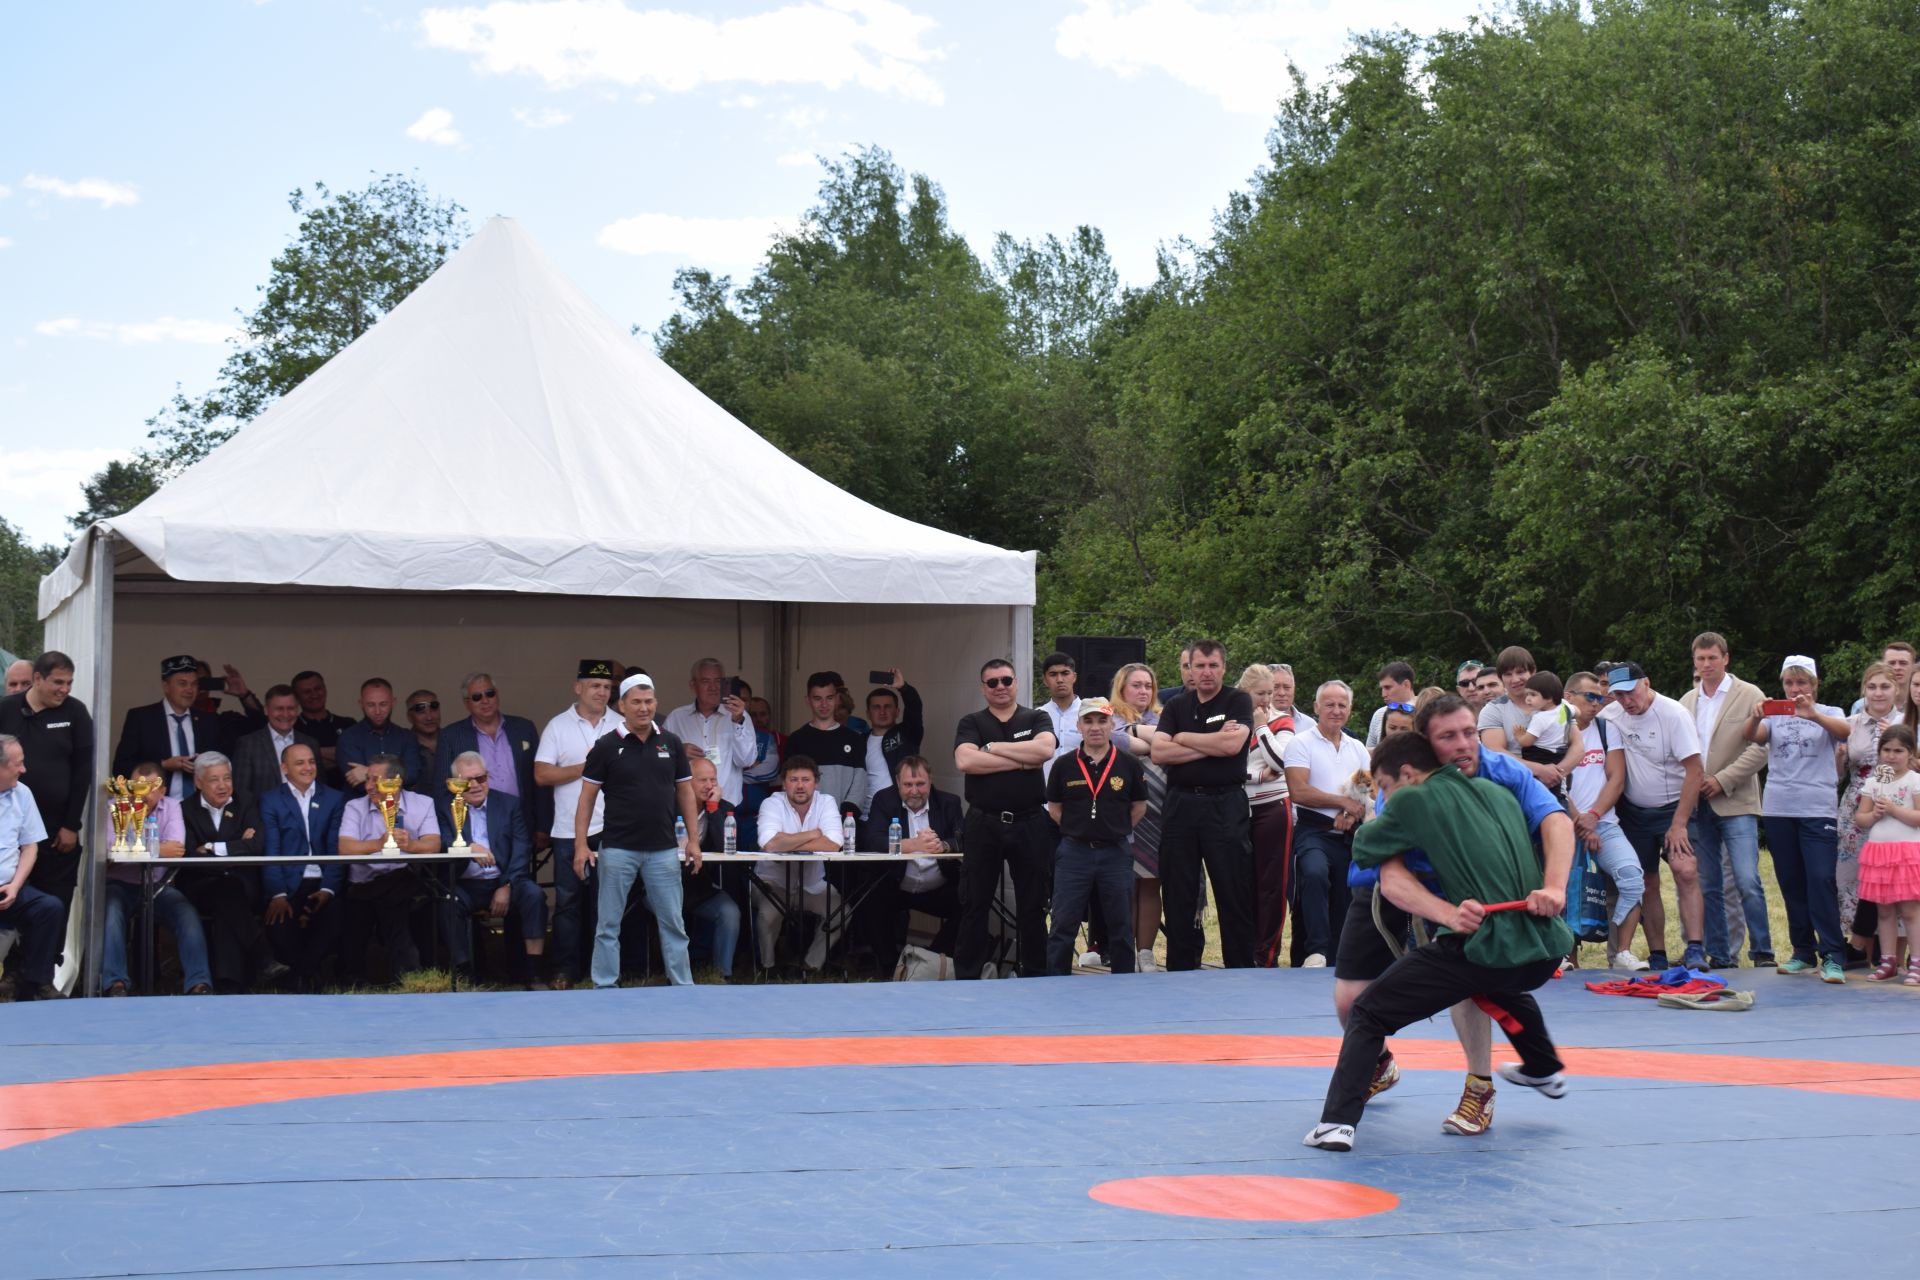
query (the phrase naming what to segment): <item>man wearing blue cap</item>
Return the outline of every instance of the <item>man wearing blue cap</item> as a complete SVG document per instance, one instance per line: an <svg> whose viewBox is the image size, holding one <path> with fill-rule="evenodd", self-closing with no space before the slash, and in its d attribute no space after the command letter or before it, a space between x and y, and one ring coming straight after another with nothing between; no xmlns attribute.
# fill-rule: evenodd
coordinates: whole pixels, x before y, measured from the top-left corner
<svg viewBox="0 0 1920 1280"><path fill-rule="evenodd" d="M1611 730L1617 730L1627 767L1626 785L1616 808L1622 831L1637 852L1646 880L1642 922L1649 944L1649 967L1656 971L1667 969L1666 926L1658 869L1663 858L1672 871L1687 945L1681 962L1688 967L1705 970L1704 904L1688 827L1700 794L1703 773L1700 743L1694 718L1675 700L1654 691L1643 669L1635 662L1621 662L1607 672L1607 689L1613 703L1600 714Z"/></svg>

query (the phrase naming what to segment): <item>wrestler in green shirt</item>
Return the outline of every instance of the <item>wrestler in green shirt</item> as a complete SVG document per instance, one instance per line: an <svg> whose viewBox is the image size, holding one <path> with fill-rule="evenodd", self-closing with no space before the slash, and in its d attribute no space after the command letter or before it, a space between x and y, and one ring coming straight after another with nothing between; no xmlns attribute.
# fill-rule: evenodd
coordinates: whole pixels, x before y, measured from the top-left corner
<svg viewBox="0 0 1920 1280"><path fill-rule="evenodd" d="M1374 868L1414 848L1424 851L1439 877L1442 896L1455 905L1471 899L1482 904L1523 899L1544 883L1519 804L1508 789L1464 774L1447 764L1416 785L1395 788L1382 814L1357 829L1352 846L1355 865ZM1521 910L1489 914L1464 944L1465 959L1487 968L1510 968L1567 955L1573 946L1572 934L1559 916L1540 917Z"/></svg>

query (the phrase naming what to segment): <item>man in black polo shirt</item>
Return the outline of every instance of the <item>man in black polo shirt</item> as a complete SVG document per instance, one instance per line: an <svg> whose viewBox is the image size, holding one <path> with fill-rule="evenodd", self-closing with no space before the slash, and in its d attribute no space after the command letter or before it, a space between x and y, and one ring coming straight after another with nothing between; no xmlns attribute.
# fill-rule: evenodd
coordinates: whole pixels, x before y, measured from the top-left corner
<svg viewBox="0 0 1920 1280"><path fill-rule="evenodd" d="M32 665L29 688L0 699L0 732L20 739L31 780L31 790L48 837L42 842L29 879L33 887L61 901L63 927L73 898L81 855L82 819L91 790L95 747L94 725L85 704L70 695L74 677L73 659L58 651L46 651Z"/></svg>
<svg viewBox="0 0 1920 1280"><path fill-rule="evenodd" d="M1129 753L1111 749L1112 707L1106 699L1082 699L1076 724L1083 741L1077 750L1054 761L1047 782L1048 811L1061 833L1055 868L1052 926L1048 941L1048 974L1063 975L1071 971L1074 946L1091 894L1097 893L1108 927L1112 973L1135 972L1132 918L1134 875L1130 836L1147 809L1144 767Z"/></svg>
<svg viewBox="0 0 1920 1280"><path fill-rule="evenodd" d="M597 925L589 971L596 989L617 988L620 974L620 932L633 880L640 878L658 926L664 968L672 985L692 985L688 938L684 922L681 859L696 873L703 859L694 833L700 829L690 765L681 739L653 725L657 701L652 679L638 672L621 681L618 708L625 724L595 741L584 762L580 795L575 814L574 871L584 882L590 864L598 867ZM597 852L587 839L596 800L605 791L603 839ZM677 842L674 824L676 813L685 824L686 838Z"/></svg>
<svg viewBox="0 0 1920 1280"><path fill-rule="evenodd" d="M1204 863L1219 917L1223 960L1226 967L1253 967L1256 959L1252 856L1249 829L1250 810L1244 787L1253 716L1252 697L1244 690L1224 687L1225 661L1223 645L1211 639L1194 643L1189 664L1192 686L1165 704L1150 758L1167 772L1167 790L1159 852L1168 939L1167 970L1190 970L1199 967L1205 938L1197 916L1201 871Z"/></svg>
<svg viewBox="0 0 1920 1280"><path fill-rule="evenodd" d="M956 737L955 766L966 776L965 795L969 808L962 830L963 910L955 960L956 978L979 979L988 943L988 920L1004 866L1011 865L1015 888L1019 971L1030 976L1045 973L1047 904L1050 893L1054 832L1046 813L1042 769L1055 750L1056 740L1046 713L1019 705L1012 663L997 658L982 666L981 683L987 706L960 719Z"/></svg>

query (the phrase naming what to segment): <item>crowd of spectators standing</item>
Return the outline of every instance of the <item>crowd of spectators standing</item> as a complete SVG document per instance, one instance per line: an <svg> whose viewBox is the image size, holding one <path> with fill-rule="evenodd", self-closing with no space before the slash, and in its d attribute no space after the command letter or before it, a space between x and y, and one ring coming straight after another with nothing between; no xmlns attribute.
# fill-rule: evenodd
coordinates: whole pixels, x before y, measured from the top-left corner
<svg viewBox="0 0 1920 1280"><path fill-rule="evenodd" d="M1360 735L1349 683L1324 679L1304 707L1287 663L1230 666L1222 644L1201 639L1181 651L1179 681L1163 687L1146 664L1125 665L1105 688L1082 691L1074 658L1053 652L1040 665L1045 699L1027 706L1009 659L980 667L980 705L955 725L950 757L962 794L935 786L921 694L895 669L858 704L837 672L807 678L807 722L782 734L768 702L712 658L692 665L686 701L668 711L649 672L606 658L579 662L570 703L540 722L505 711L507 691L485 670L459 681L457 720L436 691L361 680L355 717L334 712L326 678L309 669L256 695L239 672L178 655L159 663L160 699L125 713L107 772L155 781L142 829L158 858L108 866L99 991L117 996L135 989L131 924L146 909L169 937L185 993L357 986L434 964L477 979L499 931L497 979L532 987L613 986L643 967L688 984L700 959L728 980L814 972L835 961L882 976L949 965L954 976L1157 970L1200 967L1210 904L1222 965L1325 967L1346 954L1372 882L1353 861L1354 830L1376 814L1370 754L1388 736L1420 729L1440 758L1493 777L1539 782L1570 821L1578 866L1605 891L1606 963L1623 968L1769 966L1842 984L1849 967L1920 986L1920 963L1901 954L1920 922L1920 776L1912 772L1920 686L1912 645L1895 641L1863 673L1851 708L1822 702L1819 662L1789 655L1769 692L1733 674L1728 641L1708 631L1692 642L1693 683L1678 699L1658 691L1635 661L1547 673L1519 646L1454 667L1449 688L1421 687L1410 663L1389 662L1374 677L1381 701ZM50 996L89 836L85 824L103 748L64 654L10 667L0 709L0 930L16 1000ZM1759 861L1763 834L1790 933L1776 952ZM442 854L464 836L471 856L411 862L390 853ZM465 820L456 831L448 778L464 780ZM381 782L403 785L391 815L381 813ZM1660 881L1674 888L1678 946Z"/></svg>

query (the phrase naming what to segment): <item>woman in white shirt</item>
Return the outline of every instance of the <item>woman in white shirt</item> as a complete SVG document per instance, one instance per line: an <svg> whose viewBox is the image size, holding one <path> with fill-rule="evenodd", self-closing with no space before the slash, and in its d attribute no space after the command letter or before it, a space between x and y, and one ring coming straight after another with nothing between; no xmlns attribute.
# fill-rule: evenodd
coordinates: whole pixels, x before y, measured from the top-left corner
<svg viewBox="0 0 1920 1280"><path fill-rule="evenodd" d="M1248 753L1246 792L1250 808L1249 831L1253 857L1257 957L1260 967L1274 967L1278 964L1290 888L1290 865L1293 821L1284 768L1284 752L1295 733L1291 706L1293 679L1290 668L1253 664L1246 668L1237 684L1254 700L1255 734ZM1277 697L1284 683L1285 700Z"/></svg>

